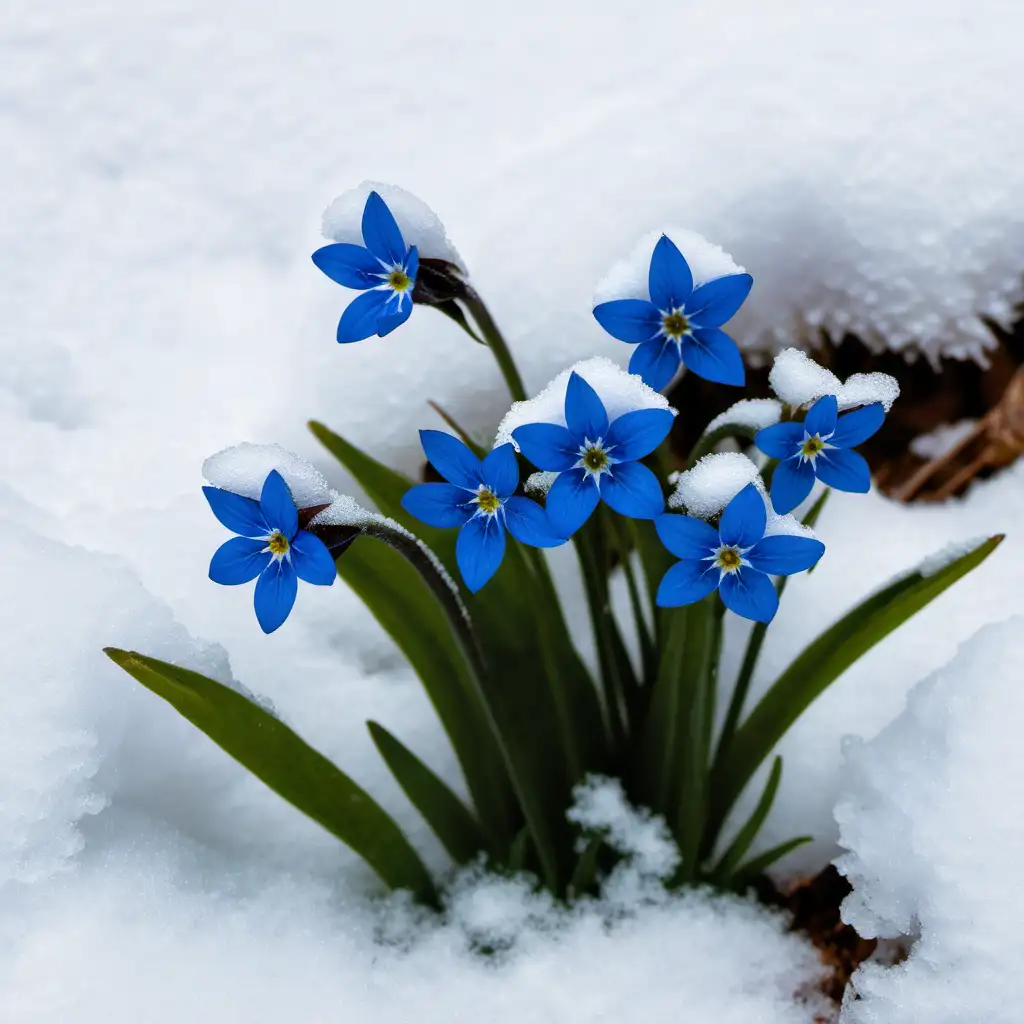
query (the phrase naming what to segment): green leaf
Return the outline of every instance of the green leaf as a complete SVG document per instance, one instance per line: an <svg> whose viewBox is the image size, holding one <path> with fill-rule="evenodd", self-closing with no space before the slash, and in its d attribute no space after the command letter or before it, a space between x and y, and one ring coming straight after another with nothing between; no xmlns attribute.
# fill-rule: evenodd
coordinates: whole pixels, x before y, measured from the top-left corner
<svg viewBox="0 0 1024 1024"><path fill-rule="evenodd" d="M435 888L424 863L390 816L356 783L277 718L235 690L194 672L133 652L106 647L105 653L141 684L168 702L182 715L275 792L326 829L362 857L392 889L407 888L427 900L436 902Z"/></svg>
<svg viewBox="0 0 1024 1024"><path fill-rule="evenodd" d="M604 843L604 838L600 835L595 835L588 839L584 848L580 854L568 890L570 898L578 898L593 889L596 883L599 857L600 852Z"/></svg>
<svg viewBox="0 0 1024 1024"><path fill-rule="evenodd" d="M370 720L367 725L375 745L408 798L424 818L456 864L467 864L488 847L488 841L479 823L452 790L423 762L380 724Z"/></svg>
<svg viewBox="0 0 1024 1024"><path fill-rule="evenodd" d="M711 835L716 837L728 812L754 772L804 710L854 662L966 574L982 563L1004 538L998 534L933 573L927 575L918 570L901 577L862 602L813 641L778 678L718 756L712 778L712 808L709 826Z"/></svg>
<svg viewBox="0 0 1024 1024"><path fill-rule="evenodd" d="M394 549L369 537L358 537L337 562L338 575L352 588L404 654L421 681L453 747L492 848L504 849L521 826L521 816L496 736L466 660L435 597L412 565Z"/></svg>
<svg viewBox="0 0 1024 1024"><path fill-rule="evenodd" d="M772 807L782 775L782 758L776 755L763 793L753 813L733 841L711 873L711 881L716 884L727 884L730 876L737 867L755 839Z"/></svg>
<svg viewBox="0 0 1024 1024"><path fill-rule="evenodd" d="M773 847L749 861L738 870L731 883L731 887L738 891L747 887L766 871L769 866L793 850L812 841L812 836L799 836Z"/></svg>

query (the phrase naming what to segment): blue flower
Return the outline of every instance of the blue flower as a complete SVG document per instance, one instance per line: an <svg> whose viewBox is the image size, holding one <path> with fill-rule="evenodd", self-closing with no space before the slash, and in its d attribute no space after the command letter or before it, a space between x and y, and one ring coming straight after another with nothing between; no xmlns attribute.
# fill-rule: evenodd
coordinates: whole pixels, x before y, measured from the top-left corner
<svg viewBox="0 0 1024 1024"><path fill-rule="evenodd" d="M711 381L740 386L745 383L745 371L741 355L734 341L720 329L737 311L751 290L752 278L749 274L733 274L714 279L694 288L691 270L684 256L667 236L662 235L652 254L648 278L649 301L641 299L622 299L599 304L592 313L607 333L622 341L638 345L630 360L629 371L640 375L645 383L659 391L670 383L681 363L697 375Z"/></svg>
<svg viewBox="0 0 1024 1024"><path fill-rule="evenodd" d="M738 615L760 622L770 622L778 609L778 596L769 576L788 575L811 568L826 550L820 541L806 536L776 535L764 536L767 516L764 499L753 484L749 484L734 497L722 514L717 530L702 519L681 515L665 514L655 520L656 530L664 546L681 560L665 573L656 596L656 603L665 608L695 603L718 588L724 604Z"/></svg>
<svg viewBox="0 0 1024 1024"><path fill-rule="evenodd" d="M298 512L288 487L280 473L274 470L266 477L259 502L222 489L206 485L203 490L214 514L222 524L239 535L226 542L214 553L209 570L210 579L222 585L239 585L258 578L255 590L254 605L258 622L265 633L271 633L284 623L294 604L298 578L315 585L332 585L336 576L335 562L324 543L312 533L298 529Z"/></svg>
<svg viewBox="0 0 1024 1024"><path fill-rule="evenodd" d="M586 522L601 499L620 514L633 518L652 519L664 510L663 492L655 475L637 460L651 453L664 440L674 420L668 409L642 409L625 413L611 422L599 396L579 374L572 372L568 383L564 408L566 426L544 423L527 424L514 429L512 436L524 455L539 469L559 473L547 494L546 507L550 524L558 535L568 538Z"/></svg>
<svg viewBox="0 0 1024 1024"><path fill-rule="evenodd" d="M343 286L365 292L347 306L338 324L337 339L339 343L357 342L375 334L384 337L408 319L413 307L413 293L420 260L416 246L407 249L401 232L390 210L377 192L371 191L365 203L361 226L365 248L354 244L338 243L324 246L312 254L313 263L326 275Z"/></svg>
<svg viewBox="0 0 1024 1024"><path fill-rule="evenodd" d="M872 436L883 424L885 413L881 403L871 403L839 417L836 397L828 394L814 403L803 422L783 422L760 430L755 436L755 443L762 452L780 461L772 476L771 495L773 505L777 511L784 514L797 507L809 494L816 478L832 488L850 492L865 493L870 489L870 470L864 458L851 449Z"/></svg>
<svg viewBox="0 0 1024 1024"><path fill-rule="evenodd" d="M508 443L493 449L482 461L460 440L441 431L423 429L419 434L427 459L447 482L417 485L405 493L401 503L407 512L431 526L442 528L461 527L456 546L456 558L463 580L470 591L476 593L494 575L503 558L506 546L505 529L522 543L537 547L553 547L565 542L552 532L544 511L537 503L514 493L519 483L519 469L513 445Z"/></svg>

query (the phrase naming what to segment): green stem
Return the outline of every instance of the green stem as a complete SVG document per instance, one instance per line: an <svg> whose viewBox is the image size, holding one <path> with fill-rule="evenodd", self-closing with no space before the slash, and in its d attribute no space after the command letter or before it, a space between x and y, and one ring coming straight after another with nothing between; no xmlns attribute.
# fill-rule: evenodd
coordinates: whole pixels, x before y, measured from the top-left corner
<svg viewBox="0 0 1024 1024"><path fill-rule="evenodd" d="M476 323L488 346L492 351L513 401L524 401L528 396L509 348L485 304L476 291L467 284L462 300Z"/></svg>

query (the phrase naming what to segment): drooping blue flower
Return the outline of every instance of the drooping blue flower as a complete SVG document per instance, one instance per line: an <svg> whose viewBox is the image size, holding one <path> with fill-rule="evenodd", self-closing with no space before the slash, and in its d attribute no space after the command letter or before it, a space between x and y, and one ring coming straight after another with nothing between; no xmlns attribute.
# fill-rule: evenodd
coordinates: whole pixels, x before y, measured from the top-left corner
<svg viewBox="0 0 1024 1024"><path fill-rule="evenodd" d="M788 575L809 569L820 559L826 547L819 541L807 536L776 535L764 536L767 516L764 500L754 485L750 483L732 499L722 514L717 530L702 519L676 514L663 514L655 520L656 531L665 547L681 560L665 573L656 595L656 603L663 607L674 607L694 603L718 588L724 604L736 614L755 621L770 622L778 609L778 596L769 576Z"/></svg>
<svg viewBox="0 0 1024 1024"><path fill-rule="evenodd" d="M259 502L210 485L202 488L214 514L223 525L240 536L227 540L214 554L209 569L210 580L223 585L239 585L257 578L254 605L258 622L265 633L271 633L284 623L294 604L298 579L317 585L332 585L336 577L335 562L324 543L312 533L299 529L298 512L287 484L278 471L274 470L266 477Z"/></svg>
<svg viewBox="0 0 1024 1024"><path fill-rule="evenodd" d="M642 409L628 412L610 422L602 400L584 378L573 371L567 386L564 408L566 426L546 423L525 424L511 433L523 454L539 469L559 473L547 494L546 507L551 526L561 537L569 537L584 524L602 499L615 511L632 518L653 519L664 510L664 498L658 478L638 460L649 454L665 439L674 420L668 409Z"/></svg>
<svg viewBox="0 0 1024 1024"><path fill-rule="evenodd" d="M622 341L638 345L630 360L629 371L639 375L650 387L660 390L669 384L681 363L698 376L714 382L742 386L745 382L745 371L741 355L734 341L720 329L739 309L751 289L752 277L748 274L731 274L708 281L694 288L692 272L684 256L667 236L662 235L653 252L648 273L649 299L621 299L598 304L592 313L607 333Z"/></svg>
<svg viewBox="0 0 1024 1024"><path fill-rule="evenodd" d="M341 285L364 292L347 306L338 324L337 341L343 343L358 342L375 334L384 337L408 319L413 307L413 292L419 267L417 246L406 247L402 234L389 208L377 192L371 191L364 206L361 227L365 247L349 243L337 243L324 246L312 254L313 263L327 276Z"/></svg>
<svg viewBox="0 0 1024 1024"><path fill-rule="evenodd" d="M760 430L755 436L755 443L762 452L780 461L772 476L771 495L773 505L778 512L784 514L797 507L809 494L816 478L832 488L849 492L866 493L870 487L870 470L864 458L852 449L873 435L882 425L886 414L881 403L873 403L839 416L836 396L826 395L813 404L803 422L783 422Z"/></svg>
<svg viewBox="0 0 1024 1024"><path fill-rule="evenodd" d="M553 547L565 542L552 531L544 511L535 501L513 494L519 485L519 469L513 445L509 443L496 447L482 461L459 439L441 431L420 430L421 443L428 460L447 482L419 484L405 493L401 503L407 512L431 526L442 528L461 527L456 546L456 559L466 587L474 593L484 586L497 570L504 556L506 544L506 528L519 542L536 547Z"/></svg>

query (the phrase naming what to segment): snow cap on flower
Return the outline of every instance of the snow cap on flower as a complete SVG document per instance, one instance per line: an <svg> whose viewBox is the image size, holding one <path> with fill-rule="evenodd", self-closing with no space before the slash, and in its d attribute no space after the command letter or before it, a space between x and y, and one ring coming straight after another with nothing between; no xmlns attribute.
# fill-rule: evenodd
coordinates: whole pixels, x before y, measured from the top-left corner
<svg viewBox="0 0 1024 1024"><path fill-rule="evenodd" d="M735 403L712 420L705 429L706 434L726 426L741 426L753 430L759 430L777 423L782 415L782 403L774 399L764 398L760 399L743 399Z"/></svg>
<svg viewBox="0 0 1024 1024"><path fill-rule="evenodd" d="M515 445L512 433L517 427L530 423L549 423L566 426L564 409L566 392L571 375L576 372L594 389L604 405L610 419L614 420L625 413L642 409L664 409L676 416L676 410L670 406L665 396L644 384L638 376L626 372L610 360L603 357L596 357L576 363L559 374L537 395L529 400L514 403L499 425L494 443L495 447L511 441Z"/></svg>
<svg viewBox="0 0 1024 1024"><path fill-rule="evenodd" d="M369 194L374 191L382 198L393 215L407 245L417 247L421 259L440 259L452 264L465 274L466 269L457 250L448 238L444 225L433 210L419 198L396 185L369 181L364 181L360 185L341 194L331 202L322 217L322 235L335 243L364 244L361 225L364 208Z"/></svg>
<svg viewBox="0 0 1024 1024"><path fill-rule="evenodd" d="M816 362L803 350L790 348L779 353L775 358L769 377L769 385L782 402L794 407L808 406L826 395L835 395L840 411L879 402L887 413L900 394L899 384L892 376L882 373L854 374L843 383L834 373Z"/></svg>

